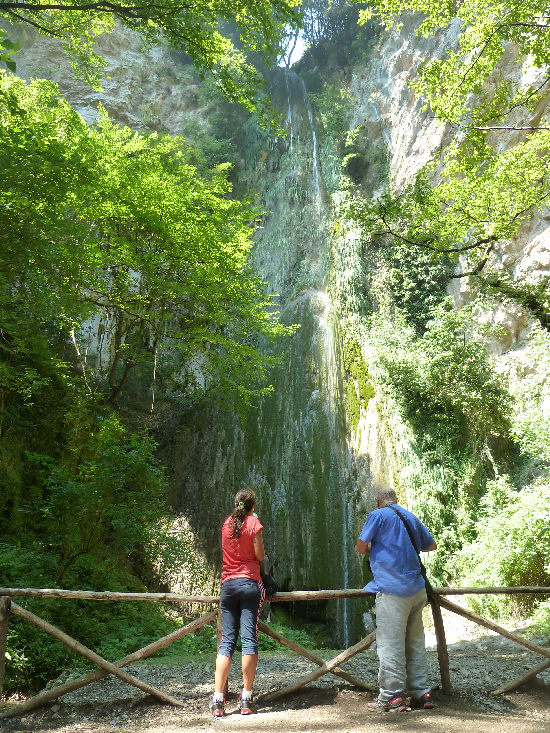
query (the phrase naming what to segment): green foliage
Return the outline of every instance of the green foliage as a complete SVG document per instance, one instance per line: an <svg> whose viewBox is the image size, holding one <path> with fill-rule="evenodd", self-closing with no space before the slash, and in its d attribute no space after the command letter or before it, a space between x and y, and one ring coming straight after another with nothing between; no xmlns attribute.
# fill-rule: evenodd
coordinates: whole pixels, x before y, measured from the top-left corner
<svg viewBox="0 0 550 733"><path fill-rule="evenodd" d="M427 323L446 296L445 290L448 280L450 267L448 261L443 257L421 247L399 243L391 245L383 244L377 248L377 268L372 288L379 310L385 313L393 313L397 319L401 318L414 327L418 335L424 333Z"/></svg>
<svg viewBox="0 0 550 733"><path fill-rule="evenodd" d="M479 95L473 119L494 118L508 108L529 102L533 107L537 100L535 85L521 91L513 86L509 78L504 77L490 89L486 87L487 80L501 61L509 43L517 44L520 56L514 60L519 66L523 61L522 57L529 56L529 64L538 69L550 62L550 52L548 44L547 6L544 0L530 0L520 3L509 0L466 0L458 6L451 2L443 3L432 0L373 0L368 8L360 11L360 22L364 22L375 16L382 18L387 27L401 23L405 11L419 12L416 21L418 35L430 36L458 21L460 28L458 48L446 48L446 55L429 61L421 70L416 87L428 100L438 118L454 122L471 116L470 94Z"/></svg>
<svg viewBox="0 0 550 733"><path fill-rule="evenodd" d="M352 103L350 90L343 86L342 83L335 82L326 84L321 92L315 93L309 95L311 100L315 105L323 123L324 129L327 135L331 136L337 145L342 143L344 135L349 128L349 119L352 108Z"/></svg>
<svg viewBox="0 0 550 733"><path fill-rule="evenodd" d="M532 339L528 347L526 356L529 364L535 365L527 374L518 375L517 381L512 384L513 404L512 429L512 435L524 454L546 465L550 464L550 336L546 331L539 331Z"/></svg>
<svg viewBox="0 0 550 733"><path fill-rule="evenodd" d="M508 431L510 400L502 381L491 365L482 336L484 330L475 320L475 305L455 310L448 301L436 309L424 335L416 339L411 331L386 328L382 326L374 333L379 345L379 363L389 384L404 406L409 419L418 421L419 425L429 418L455 425L466 423L473 434L484 437L492 432L504 434Z"/></svg>
<svg viewBox="0 0 550 733"><path fill-rule="evenodd" d="M543 600L537 607L533 615L534 629L536 634L550 638L550 600Z"/></svg>
<svg viewBox="0 0 550 733"><path fill-rule="evenodd" d="M263 282L248 264L257 209L231 198L226 166L209 167L206 152L193 150L182 138L138 135L112 124L105 114L92 129L59 97L55 84L45 81L25 82L0 72L0 460L0 514L2 582L10 586L143 590L187 560L189 546L171 532L163 471L154 456L156 445L143 426L143 407L151 408L150 379L155 367L158 381L187 403L205 394L242 406L267 389L261 376L273 359L263 351L287 329L279 325ZM140 615L129 607L117 606L124 641L106 606L97 604L76 615L59 604L29 601L30 608L91 646L115 655L163 633L163 614ZM74 663L63 647L19 623L10 632L10 688L38 684ZM107 346L100 358L88 360L79 347L82 324L93 317ZM114 405L133 391L138 397L118 415Z"/></svg>
<svg viewBox="0 0 550 733"><path fill-rule="evenodd" d="M285 637L291 641L307 649L314 649L318 647L314 637L315 633L315 628L309 624L309 630L296 628L280 623L269 623L271 629ZM262 632L259 632L258 637L259 647L260 651L275 650L282 648L280 644L276 641Z"/></svg>
<svg viewBox="0 0 550 733"><path fill-rule="evenodd" d="M139 33L146 44L167 43L177 51L186 53L200 71L212 73L227 99L244 105L250 112L258 108L264 118L271 113L259 94L264 82L256 69L247 59L244 51L257 52L267 59L276 57L285 27L297 25L297 17L293 9L298 0L271 0L261 3L250 0L204 0L199 3L183 3L176 0L166 0L152 4L134 1L98 3L85 6L74 0L67 0L52 7L39 8L43 3L25 2L19 3L15 12L11 2L0 3L0 16L12 22L27 23L44 35L61 39L77 76L99 89L106 62L94 51L97 37L104 33L112 32L117 22ZM225 33L220 20L236 24L238 41L234 43L229 32Z"/></svg>
<svg viewBox="0 0 550 733"><path fill-rule="evenodd" d="M189 148L182 139L139 135L113 125L104 114L93 130L58 96L55 86L42 80L29 85L4 75L1 79L2 149L0 156L3 193L2 250L0 265L0 307L6 327L5 343L12 342L11 353L23 347L35 323L38 330L52 329L61 339L98 308L113 318L112 361L105 370L110 400L117 400L133 367L151 360L153 350L178 349L183 360L199 362L209 391L219 387L249 401L268 362L255 345L258 339L270 341L287 330L279 325L263 283L248 265L256 210L247 202L242 203L227 197L230 190L223 165L198 178L196 168L188 162Z"/></svg>
<svg viewBox="0 0 550 733"><path fill-rule="evenodd" d="M156 535L162 530L159 524L166 513L164 494L165 482L162 470L153 457L154 443L147 435L128 435L116 417L111 414L97 420L98 408L93 418L77 425L71 415L67 416L77 435L69 433L66 438L65 454L59 464L47 467L44 457L31 456L31 460L43 460L42 470L46 476L37 534L59 558L55 582L63 587L68 568L85 557L87 562L105 562L103 556L104 548L108 547L110 553L125 556L131 561L135 552L137 562L142 562L141 554L150 543L155 543ZM95 430L87 441L80 431L84 425ZM165 560L177 561L173 553L167 553ZM59 533L60 522L64 529L63 533Z"/></svg>
<svg viewBox="0 0 550 733"><path fill-rule="evenodd" d="M377 389L387 390L400 407L403 418L413 431L416 453L421 460L425 476L412 477L404 487L414 496L414 508L437 537L439 548L435 564L431 568L432 573L443 582L448 579L452 554L474 536L476 508L488 478L492 477L494 470L489 444L496 447L509 443L510 417L510 396L501 377L495 371L487 352L484 339L485 330L476 320L475 304L456 311L449 302L445 302L435 309L423 336L418 337L412 328L390 321L382 315L374 319L370 337L373 353L373 367Z"/></svg>
<svg viewBox="0 0 550 733"><path fill-rule="evenodd" d="M462 549L457 558L457 568L465 585L509 586L536 585L547 586L550 582L550 566L547 561L550 556L550 487L548 476L542 477L531 486L521 491L515 489L507 476L502 476L488 483L486 495L480 505L476 525L476 539ZM497 615L517 610L528 611L541 602L540 598L528 594L499 597L493 596L478 596L469 602L478 609Z"/></svg>
<svg viewBox="0 0 550 733"><path fill-rule="evenodd" d="M11 71L15 74L16 68L16 64L12 56L20 49L20 43L15 43L8 38L7 31L0 27L0 63L3 63Z"/></svg>
<svg viewBox="0 0 550 733"><path fill-rule="evenodd" d="M339 36L346 28L348 24L355 25L357 18L357 10L351 6L348 0L303 0L299 5L303 37L308 46L318 46L324 40Z"/></svg>
<svg viewBox="0 0 550 733"><path fill-rule="evenodd" d="M30 451L40 439L32 429L27 431L27 443L19 456L21 475L19 484L6 486L0 513L0 526L4 543L0 545L0 564L3 568L2 583L12 587L63 587L84 589L141 590L158 573L172 570L186 560L185 544L168 532L167 511L164 500L164 476L153 456L154 443L147 436L129 435L116 417L91 402L75 405L62 424L63 433L50 436L53 445L43 439L40 454ZM134 635L155 634L145 626L160 627L156 615L139 617L130 606L116 606L116 613L106 605L90 603L76 614L63 601L29 600L29 608L90 646L113 643L120 631L116 624L135 626ZM11 658L8 664L9 689L39 683L74 664L74 658L64 647L24 622L13 625L8 647ZM132 643L127 631L124 644ZM58 392L66 401L71 396Z"/></svg>
<svg viewBox="0 0 550 733"><path fill-rule="evenodd" d="M369 401L375 394L374 386L370 380L367 365L361 353L360 345L350 337L344 341L343 352L343 358L345 373L345 388L344 397L347 417L353 430L356 431L359 420L361 408L366 409Z"/></svg>
<svg viewBox="0 0 550 733"><path fill-rule="evenodd" d="M479 276L479 288L481 292L498 295L502 301L515 304L530 311L538 320L540 324L546 331L550 331L550 275L543 276L537 282L532 282L529 278L519 275L513 276L507 272L502 273L491 273Z"/></svg>
<svg viewBox="0 0 550 733"><path fill-rule="evenodd" d="M48 599L22 599L24 606L112 661L151 642L174 629L177 623L158 604ZM6 688L8 692L39 687L62 672L82 668L83 660L58 641L36 627L12 615L8 633L6 676ZM46 542L30 541L27 537L12 538L13 544L0 543L0 560L3 570L3 583L13 587L52 587L58 558ZM110 553L106 547L100 559L97 550L95 563L90 557L67 570L67 586L96 589L108 583L110 589L144 591L144 585L129 571L125 558Z"/></svg>
<svg viewBox="0 0 550 733"><path fill-rule="evenodd" d="M454 256L461 254L462 275L480 279L480 285L504 300L513 300L530 310L545 328L550 328L550 310L547 283L509 282L490 259L502 243L517 235L520 226L536 212L544 209L550 195L550 181L547 174L550 134L544 120L548 84L544 69L550 58L545 4L540 0L519 3L507 1L466 0L457 7L451 3L442 4L431 0L373 0L370 7L361 11L360 20L365 21L375 16L383 19L387 26L401 23L404 11L421 11L408 17L422 35L439 34L440 38L454 38L453 33L441 34L441 29L459 28L458 45L445 48L445 52L422 66L412 84L439 120L459 124L460 133L444 152L437 151L434 161L420 172L414 185L402 191L389 192L378 201L365 203L357 217L369 231L387 235L396 241L425 247ZM519 47L515 69L494 75L511 42ZM533 134L513 134L521 130L532 130Z"/></svg>
<svg viewBox="0 0 550 733"><path fill-rule="evenodd" d="M465 416L471 430L481 433L506 431L508 426L507 417L509 402L506 391L489 360L483 337L483 328L475 323L474 306L455 309L447 302L435 311L433 320L429 322L424 336L418 341L412 358L417 364L414 381L408 385L400 381L400 386L412 391L417 389L420 399L430 399L446 407L446 412L457 412ZM403 373L406 381L406 366Z"/></svg>
<svg viewBox="0 0 550 733"><path fill-rule="evenodd" d="M311 65L347 68L353 61L364 57L365 50L375 31L375 24L368 24L362 28L358 28L359 9L351 0L305 0L298 5L301 16L301 35L307 47L303 57L297 65L301 72Z"/></svg>
<svg viewBox="0 0 550 733"><path fill-rule="evenodd" d="M389 189L377 200L369 200L356 197L349 201L346 215L372 237L384 237L398 249L423 249L434 257L443 255L455 264L460 254L463 274L483 279L482 284L502 299L511 299L530 309L546 328L550 322L548 292L542 283L540 288L521 282L508 283L505 277L491 271L488 263L491 253L498 249L498 244L515 236L523 222L536 210L541 210L548 195L547 159L541 151L547 147L549 133L542 132L498 155L484 144L483 151L468 151L466 144L450 146L447 151L444 175L439 183L430 183L431 166L427 166L418 176L414 183L395 195Z"/></svg>

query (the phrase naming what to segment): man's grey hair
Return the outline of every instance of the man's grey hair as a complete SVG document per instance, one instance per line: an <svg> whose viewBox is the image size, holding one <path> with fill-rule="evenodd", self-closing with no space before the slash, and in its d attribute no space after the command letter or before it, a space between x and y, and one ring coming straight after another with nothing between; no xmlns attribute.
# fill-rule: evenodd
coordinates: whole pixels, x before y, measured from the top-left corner
<svg viewBox="0 0 550 733"><path fill-rule="evenodd" d="M395 490L388 487L381 487L376 490L375 496L375 500L379 501L382 505L386 505L392 503L397 503L397 496Z"/></svg>

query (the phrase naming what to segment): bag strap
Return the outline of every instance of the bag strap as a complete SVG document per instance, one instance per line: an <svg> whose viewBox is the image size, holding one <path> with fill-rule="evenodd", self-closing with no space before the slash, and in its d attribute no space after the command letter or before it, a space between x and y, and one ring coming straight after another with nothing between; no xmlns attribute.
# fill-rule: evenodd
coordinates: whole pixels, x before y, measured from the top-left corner
<svg viewBox="0 0 550 733"><path fill-rule="evenodd" d="M410 527L408 523L400 511L396 507L391 504L387 504L386 506L394 511L399 517L403 523L405 527L415 551L420 559L420 554L415 540Z"/></svg>
<svg viewBox="0 0 550 733"><path fill-rule="evenodd" d="M411 542L417 555L420 571L425 583L426 591L429 600L433 599L433 588L427 576L426 569L421 559L419 551L411 529L408 523L400 511L395 506L388 504L386 506L394 511L399 517L403 523L409 536Z"/></svg>

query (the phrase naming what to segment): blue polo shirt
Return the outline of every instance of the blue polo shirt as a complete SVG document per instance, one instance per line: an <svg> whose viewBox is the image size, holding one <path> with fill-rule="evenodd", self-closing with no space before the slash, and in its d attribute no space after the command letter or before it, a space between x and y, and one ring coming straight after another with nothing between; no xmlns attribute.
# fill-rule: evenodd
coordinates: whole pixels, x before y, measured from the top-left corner
<svg viewBox="0 0 550 733"><path fill-rule="evenodd" d="M372 512L368 515L358 539L371 544L370 564L374 579L363 588L371 592L380 592L405 597L413 595L420 591L425 585L420 569L418 558L406 529L400 517L390 507L383 507ZM435 542L432 535L415 515L398 505L394 505L400 512L408 523L420 551L425 550Z"/></svg>

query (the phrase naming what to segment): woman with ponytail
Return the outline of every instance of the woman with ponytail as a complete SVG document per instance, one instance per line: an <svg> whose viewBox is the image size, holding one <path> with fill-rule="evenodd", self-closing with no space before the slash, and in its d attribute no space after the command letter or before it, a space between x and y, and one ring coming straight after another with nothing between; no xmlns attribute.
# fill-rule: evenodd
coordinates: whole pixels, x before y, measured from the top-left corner
<svg viewBox="0 0 550 733"><path fill-rule="evenodd" d="M263 526L255 514L256 502L254 491L242 488L236 495L234 511L225 521L222 527L222 568L220 605L222 618L222 636L216 660L215 681L215 691L209 706L213 716L220 717L225 714L224 694L240 627L242 650L243 690L240 699L240 714L249 714L255 712L252 691L258 659L258 620L265 594L260 575L260 563L265 557L262 535Z"/></svg>

